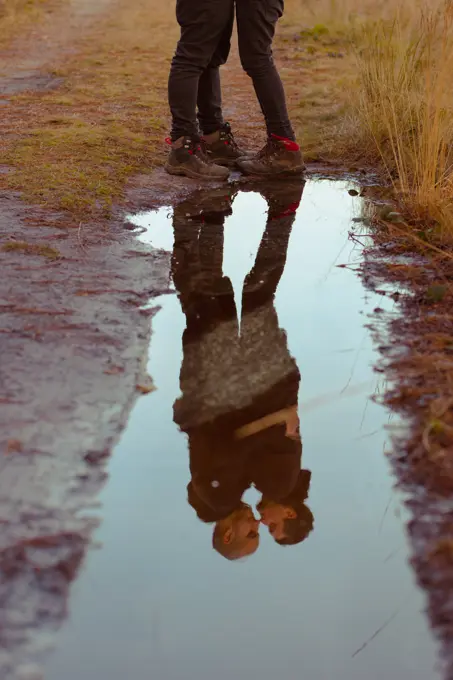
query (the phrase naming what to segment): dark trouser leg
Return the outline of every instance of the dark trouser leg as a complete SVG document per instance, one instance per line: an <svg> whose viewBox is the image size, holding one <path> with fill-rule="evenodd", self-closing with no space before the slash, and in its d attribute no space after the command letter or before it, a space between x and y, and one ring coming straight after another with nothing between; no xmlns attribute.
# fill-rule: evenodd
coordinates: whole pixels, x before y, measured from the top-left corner
<svg viewBox="0 0 453 680"><path fill-rule="evenodd" d="M274 63L272 53L272 43L277 22L283 11L283 0L236 0L236 8L240 56L242 65L247 74L252 78L255 91L265 119L268 135L272 134L294 140L294 133L288 115L284 90L280 77Z"/></svg>
<svg viewBox="0 0 453 680"><path fill-rule="evenodd" d="M230 18L222 34L212 59L209 65L203 72L199 80L197 105L198 107L198 119L200 128L203 134L208 135L220 129L223 124L221 88L219 68L221 65L225 64L229 56L234 19L234 5L231 4L231 13Z"/></svg>
<svg viewBox="0 0 453 680"><path fill-rule="evenodd" d="M200 77L209 65L226 28L229 24L234 0L177 0L177 20L181 27L181 35L171 67L168 90L170 108L173 122L171 136L173 141L184 135L198 135L196 112Z"/></svg>

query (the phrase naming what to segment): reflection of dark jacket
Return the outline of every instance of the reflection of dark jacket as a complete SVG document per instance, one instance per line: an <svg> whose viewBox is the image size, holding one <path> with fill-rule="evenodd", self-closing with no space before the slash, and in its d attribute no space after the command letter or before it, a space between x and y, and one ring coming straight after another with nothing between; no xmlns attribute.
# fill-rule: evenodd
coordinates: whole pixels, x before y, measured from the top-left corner
<svg viewBox="0 0 453 680"><path fill-rule="evenodd" d="M226 516L239 505L243 493L252 483L269 498L282 501L293 489L299 476L302 450L301 442L287 437L284 425L276 425L239 441L234 435L237 429L272 413L297 404L300 376L297 364L288 351L286 334L279 326L274 303L274 296L285 265L288 242L294 218L293 213L268 221L254 266L244 282L240 331L231 281L222 274L223 235L223 215L212 213L199 221L192 220L190 224L174 211L175 246L173 264L173 278L187 323L183 338L183 360L180 377L182 395L174 405L174 420L188 436L192 481L189 487L189 500L202 520L213 521Z"/></svg>
<svg viewBox="0 0 453 680"><path fill-rule="evenodd" d="M235 429L271 412L270 403L278 404L275 410L296 403L299 381L298 375L292 375L275 386L275 391L264 394L246 409L233 412L204 425L188 430L192 482L189 486L189 500L203 521L213 521L225 517L239 506L244 491L254 484L260 492L268 498L277 501L285 499L294 488L300 472L302 448L301 442L287 437L285 433L285 425L276 425L244 439L236 439L234 435Z"/></svg>

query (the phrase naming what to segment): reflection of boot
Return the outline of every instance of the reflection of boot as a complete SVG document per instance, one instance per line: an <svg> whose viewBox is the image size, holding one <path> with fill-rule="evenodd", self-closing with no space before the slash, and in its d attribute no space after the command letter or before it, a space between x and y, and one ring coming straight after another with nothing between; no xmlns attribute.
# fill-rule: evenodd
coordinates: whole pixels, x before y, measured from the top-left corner
<svg viewBox="0 0 453 680"><path fill-rule="evenodd" d="M187 199L177 205L174 210L174 218L181 220L187 219L187 221L198 219L202 222L210 215L221 215L226 216L231 214L232 210L232 202L236 191L229 186L220 188L208 189L194 193Z"/></svg>
<svg viewBox="0 0 453 680"><path fill-rule="evenodd" d="M273 220L293 216L299 207L305 182L301 181L295 181L290 183L286 183L276 182L263 184L257 187L258 190L268 203L268 219Z"/></svg>
<svg viewBox="0 0 453 680"><path fill-rule="evenodd" d="M193 293L205 296L205 305L212 305L211 296L231 295L231 284L224 279L222 271L223 257L223 224L226 216L231 215L234 192L231 187L226 187L197 192L175 207L173 215L173 223L175 239L172 261L172 271L174 283L184 299Z"/></svg>
<svg viewBox="0 0 453 680"><path fill-rule="evenodd" d="M300 203L305 182L295 181L290 183L274 182L259 182L249 185L248 190L260 193L268 205L268 211L266 228L261 241L254 265L244 283L242 308L244 313L264 304L274 296L285 266L289 240L297 209Z"/></svg>

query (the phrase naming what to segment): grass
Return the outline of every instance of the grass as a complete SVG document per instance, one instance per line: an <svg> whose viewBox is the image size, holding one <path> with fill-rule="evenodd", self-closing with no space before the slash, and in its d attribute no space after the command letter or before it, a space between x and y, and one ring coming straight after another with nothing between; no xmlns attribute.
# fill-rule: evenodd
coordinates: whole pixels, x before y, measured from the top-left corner
<svg viewBox="0 0 453 680"><path fill-rule="evenodd" d="M60 254L58 250L47 245L33 244L23 241L12 241L2 245L1 249L5 252L13 252L22 253L28 255L36 255L44 257L50 260L55 260L60 258Z"/></svg>
<svg viewBox="0 0 453 680"><path fill-rule="evenodd" d="M1 179L8 188L22 190L25 199L52 208L64 209L79 219L88 215L108 216L113 201L120 199L128 178L133 174L150 170L160 161L163 137L166 126L166 82L172 47L175 40L175 27L171 24L168 10L150 9L147 2L140 0L131 7L125 4L93 34L85 37L78 46L79 53L57 69L54 74L64 79L64 86L54 91L18 96L14 99L21 116L6 123L12 141L6 146L5 161L13 170Z"/></svg>
<svg viewBox="0 0 453 680"><path fill-rule="evenodd" d="M60 0L0 0L0 46L5 47L17 36L22 32L27 30L34 24L44 17L48 13L55 9L61 4Z"/></svg>
<svg viewBox="0 0 453 680"><path fill-rule="evenodd" d="M55 74L65 82L58 90L18 96L13 99L14 107L5 111L0 122L0 133L5 141L4 161L13 171L0 176L0 185L7 189L20 190L26 201L39 203L48 208L67 211L75 225L89 217L108 217L113 203L120 201L129 178L138 173L148 172L161 163L166 152L163 140L169 125L166 91L168 71L178 33L173 6L151 7L146 0L122 1L111 15L76 45L77 55L55 66ZM346 53L344 36L326 26L314 24L300 40L303 50L293 41L294 27L298 20L298 0L289 0L287 16L281 26L276 51L287 87L293 117L308 158L326 159L335 154L336 126L344 108L344 99L332 95L336 88L343 92L351 78L352 56ZM250 81L243 77L239 86L248 90L243 104L238 104L237 119L247 120L252 89ZM239 101L240 93L230 86L230 96Z"/></svg>
<svg viewBox="0 0 453 680"><path fill-rule="evenodd" d="M286 3L286 11L277 38L275 51L287 94L291 118L299 141L304 150L305 158L310 161L344 161L343 148L345 144L339 144L339 133L342 129L348 103L347 93L353 86L356 77L350 39L346 30L335 21L324 22L324 14L312 14L309 6L294 0Z"/></svg>
<svg viewBox="0 0 453 680"><path fill-rule="evenodd" d="M303 99L290 99L299 137L307 150L309 158L319 157L324 160L342 160L345 165L367 164L383 170L394 187L394 197L418 234L422 227L429 240L443 247L449 247L453 240L453 97L450 84L453 61L453 3L449 0L432 0L428 2L409 0L305 0L300 3L290 3L287 19L287 45L291 39L300 46L292 59L300 65L306 64L312 80L312 90L305 89ZM331 56L332 50L340 52L342 58L327 65L325 55ZM298 77L295 68L288 80ZM287 87L291 93L293 87L289 81Z"/></svg>
<svg viewBox="0 0 453 680"><path fill-rule="evenodd" d="M274 49L287 91L291 116L308 160L334 161L352 170L363 165L381 167L393 184L396 198L414 230L442 247L453 241L453 180L452 176L453 104L449 79L453 61L453 28L451 0L431 0L430 4L409 0L288 0ZM168 124L165 84L177 34L173 6L150 7L146 0L123 1L93 33L80 39L75 56L55 67L55 74L63 78L64 85L55 91L15 97L17 115L0 121L0 132L7 141L4 158L14 171L0 177L3 186L23 191L25 199L67 211L78 220L88 215L108 216L113 202L121 200L127 180L136 173L147 172L162 162L163 140ZM5 0L10 7L24 5L24 0ZM31 7L42 5L33 0Z"/></svg>
<svg viewBox="0 0 453 680"><path fill-rule="evenodd" d="M359 90L355 114L365 144L368 139L378 152L406 213L417 223L423 222L430 225L434 239L443 243L451 242L453 238L453 177L452 173L453 125L453 100L450 83L453 60L453 7L449 1L438 7L421 9L417 15L406 18L398 16L391 21L381 21L364 27L358 39L361 48L358 54Z"/></svg>

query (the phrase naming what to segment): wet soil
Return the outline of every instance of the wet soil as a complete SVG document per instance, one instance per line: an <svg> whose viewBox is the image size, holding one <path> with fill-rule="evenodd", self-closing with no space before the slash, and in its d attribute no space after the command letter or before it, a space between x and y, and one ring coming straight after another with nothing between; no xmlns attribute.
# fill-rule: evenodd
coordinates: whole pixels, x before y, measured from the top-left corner
<svg viewBox="0 0 453 680"><path fill-rule="evenodd" d="M157 388L137 403L108 467L109 481L101 495L103 520L97 535L103 549L92 552L74 587L70 616L45 676L51 680L131 677L176 680L184 678L294 678L302 673L313 679L426 679L442 677L436 659L436 647L424 616L425 597L416 585L408 561L410 553L405 528L409 518L402 493L395 490L387 453L391 436L405 433L403 425L376 399L388 389L384 377L374 371L379 355L368 323L378 308L397 318L395 302L386 292L366 289L356 272L369 239L355 220L361 218L362 198L349 196L347 182L310 181L305 185L250 186L201 192L175 206L129 216L140 242L171 261L171 294L150 300L148 308L155 313L147 370Z"/></svg>
<svg viewBox="0 0 453 680"><path fill-rule="evenodd" d="M2 453L0 483L0 604L2 621L0 639L0 676L4 679L20 677L22 664L39 662L52 643L51 634L65 616L69 586L86 551L95 520L80 513L90 507L105 480L104 463L137 395L150 388L145 366L150 330L149 313L142 308L152 295L167 291L169 260L165 252L152 253L119 225L106 232L100 225L89 224L86 231L67 228L67 218L28 208L12 195L0 196L0 258L3 273L0 301L1 328L0 391L0 445Z"/></svg>
<svg viewBox="0 0 453 680"><path fill-rule="evenodd" d="M394 440L391 461L400 487L407 494L410 517L408 528L413 548L412 563L419 582L428 594L428 610L431 623L442 642L442 655L445 661L445 678L453 678L453 611L452 594L453 552L452 548L453 512L451 499L453 491L453 413L452 390L453 362L452 353L453 319L451 313L453 290L453 261L448 250L434 250L420 238L422 231L414 238L412 233L388 223L380 224L372 245L367 251L361 270L362 279L367 288L376 291L391 284L395 288L400 314L389 318L381 309L371 325L382 357L378 369L389 377L389 388L383 396L383 401L408 424L408 430Z"/></svg>

